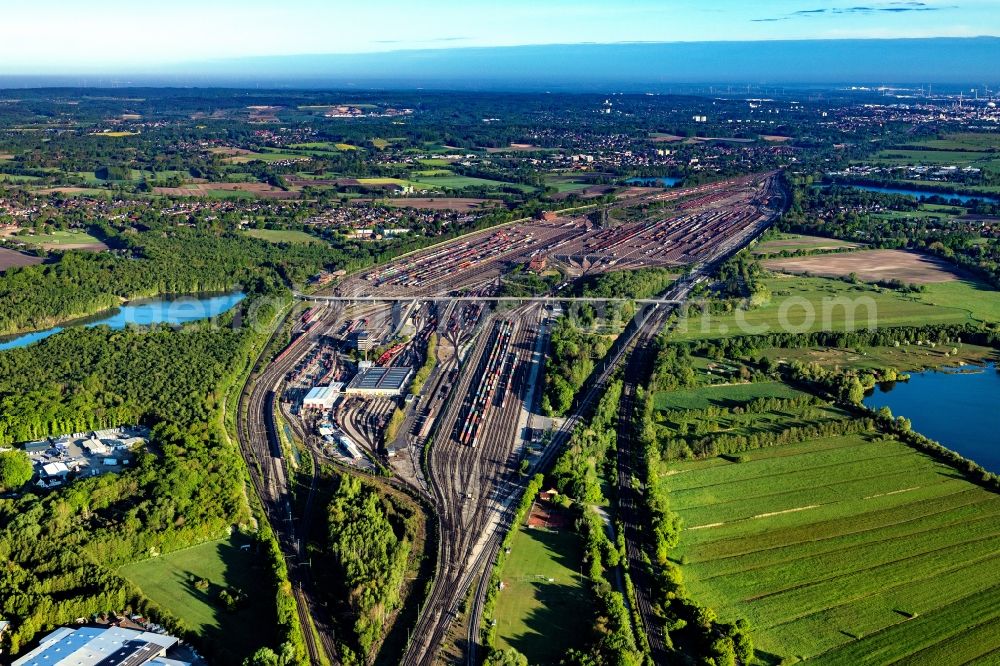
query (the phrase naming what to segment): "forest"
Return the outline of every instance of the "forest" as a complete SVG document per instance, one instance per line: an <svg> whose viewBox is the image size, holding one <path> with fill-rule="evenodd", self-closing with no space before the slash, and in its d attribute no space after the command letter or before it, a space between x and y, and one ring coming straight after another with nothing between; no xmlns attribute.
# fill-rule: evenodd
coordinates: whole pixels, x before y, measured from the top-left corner
<svg viewBox="0 0 1000 666"><path fill-rule="evenodd" d="M190 327L181 331L163 330L145 333L79 328L26 348L0 354L0 397L4 442L139 421L152 426L151 443L127 472L77 480L59 492L39 496L29 492L16 499L0 500L0 557L6 564L0 576L0 613L14 624L8 639L13 652L45 628L95 614L144 607L143 599L115 570L119 565L224 535L231 525L248 523L250 515L243 493L243 463L216 416L223 394L232 383L253 341L248 333ZM164 624L184 633L182 621L162 616Z"/></svg>
<svg viewBox="0 0 1000 666"><path fill-rule="evenodd" d="M338 479L327 509L328 555L333 571L330 579L338 582L342 589L336 596L347 601L352 622L350 640L343 640L340 650L343 664L367 663L374 649L384 635L388 621L402 604L401 594L411 552L416 516L403 510L373 487L348 474L341 474Z"/></svg>
<svg viewBox="0 0 1000 666"><path fill-rule="evenodd" d="M278 245L232 233L216 233L181 227L163 227L138 234L109 232L102 235L118 249L112 253L61 252L54 262L8 270L0 278L0 335L43 328L118 306L122 301L158 295L229 291L238 288L256 294L283 284L300 284L327 265L357 265L365 261L363 257L316 245Z"/></svg>

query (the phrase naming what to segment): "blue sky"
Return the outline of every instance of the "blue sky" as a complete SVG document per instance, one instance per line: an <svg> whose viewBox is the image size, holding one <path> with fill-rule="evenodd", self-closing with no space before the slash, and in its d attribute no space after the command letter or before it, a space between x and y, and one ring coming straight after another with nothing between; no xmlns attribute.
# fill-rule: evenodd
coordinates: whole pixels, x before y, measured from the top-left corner
<svg viewBox="0 0 1000 666"><path fill-rule="evenodd" d="M361 0L2 0L0 74L31 74L51 72L132 71L169 63L258 55L361 53L407 49L593 42L812 39L1000 35L1000 0L757 0Z"/></svg>

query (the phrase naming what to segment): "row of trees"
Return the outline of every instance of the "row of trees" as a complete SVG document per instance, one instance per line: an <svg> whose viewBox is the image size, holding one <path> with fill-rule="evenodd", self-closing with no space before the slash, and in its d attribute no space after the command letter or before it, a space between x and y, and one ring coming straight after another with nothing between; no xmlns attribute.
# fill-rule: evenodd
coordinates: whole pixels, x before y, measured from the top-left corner
<svg viewBox="0 0 1000 666"><path fill-rule="evenodd" d="M651 584L650 594L659 611L668 648L701 659L701 663L717 666L732 666L752 663L754 652L748 624L742 618L732 623L720 622L712 608L701 606L688 595L680 568L670 557L670 553L680 540L681 518L670 509L669 495L663 480L664 446L658 435L654 415L654 392L638 387L636 413L621 416L633 420L633 428L637 431L638 451L633 452L640 460L638 481L643 484L644 492L639 494L640 507L646 518L639 523L649 525L645 532L649 566L647 579ZM673 358L666 363L658 361L649 378L649 387L677 383L660 374L690 367L685 363L677 363L677 352L671 353L661 338L659 346L664 353L657 355Z"/></svg>
<svg viewBox="0 0 1000 666"><path fill-rule="evenodd" d="M624 384L619 380L611 382L598 404L590 422L577 428L551 472L557 488L577 501L578 517L575 525L585 539L585 564L592 589L598 604L598 617L595 623L595 635L588 647L570 650L564 663L584 665L612 664L637 665L644 661L639 639L633 630L633 621L624 595L612 586L608 575L624 561L624 544L612 541L600 514L593 507L602 500L601 478L614 478L618 409Z"/></svg>
<svg viewBox="0 0 1000 666"><path fill-rule="evenodd" d="M375 647L380 643L389 620L401 605L404 576L410 560L415 518L355 476L345 474L339 475L327 512L329 558L337 575L331 577L342 586L339 597L345 600L351 617L350 638L342 641L340 656L343 664L368 663Z"/></svg>

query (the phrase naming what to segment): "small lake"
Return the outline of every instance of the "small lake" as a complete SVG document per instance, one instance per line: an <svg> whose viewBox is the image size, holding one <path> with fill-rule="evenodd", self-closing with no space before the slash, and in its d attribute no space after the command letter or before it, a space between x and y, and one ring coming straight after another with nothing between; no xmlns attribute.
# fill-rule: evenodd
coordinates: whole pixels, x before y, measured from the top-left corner
<svg viewBox="0 0 1000 666"><path fill-rule="evenodd" d="M880 385L864 400L864 404L874 410L887 405L894 415L908 417L914 430L976 462L989 471L1000 474L1000 372L995 364L985 366L913 373L909 381Z"/></svg>
<svg viewBox="0 0 1000 666"><path fill-rule="evenodd" d="M21 334L0 342L0 351L27 346L56 334L66 328L80 326L91 327L108 326L114 329L122 329L129 325L148 326L159 324L170 324L177 325L214 317L226 312L246 297L241 291L228 294L199 296L184 296L136 301L111 311L42 331Z"/></svg>
<svg viewBox="0 0 1000 666"><path fill-rule="evenodd" d="M672 187L681 182L682 178L666 177L634 177L626 180L625 184L647 187Z"/></svg>
<svg viewBox="0 0 1000 666"><path fill-rule="evenodd" d="M962 203L977 202L997 203L1000 198L987 195L980 195L978 196L958 194L949 192L939 192L901 187L888 187L854 184L844 184L847 186L858 189L889 194L894 194L912 197L922 201L928 200L933 197L940 197L945 200L957 200Z"/></svg>

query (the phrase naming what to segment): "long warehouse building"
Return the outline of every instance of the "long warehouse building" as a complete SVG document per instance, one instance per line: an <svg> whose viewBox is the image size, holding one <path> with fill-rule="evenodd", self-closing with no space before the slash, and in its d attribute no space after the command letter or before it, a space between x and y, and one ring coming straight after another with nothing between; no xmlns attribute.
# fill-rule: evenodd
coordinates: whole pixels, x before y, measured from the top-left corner
<svg viewBox="0 0 1000 666"><path fill-rule="evenodd" d="M379 397L388 397L400 395L407 383L413 371L412 367L368 367L360 370L347 386L344 392L350 395L355 395Z"/></svg>

